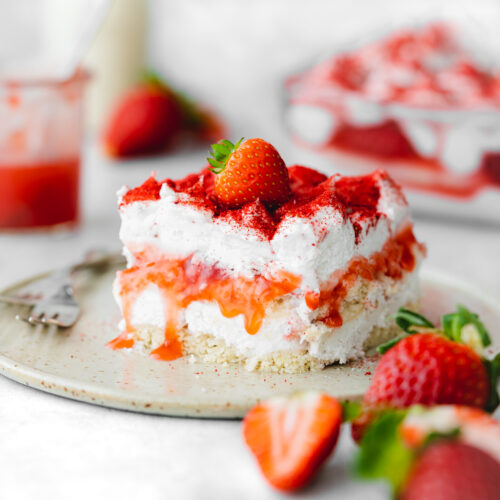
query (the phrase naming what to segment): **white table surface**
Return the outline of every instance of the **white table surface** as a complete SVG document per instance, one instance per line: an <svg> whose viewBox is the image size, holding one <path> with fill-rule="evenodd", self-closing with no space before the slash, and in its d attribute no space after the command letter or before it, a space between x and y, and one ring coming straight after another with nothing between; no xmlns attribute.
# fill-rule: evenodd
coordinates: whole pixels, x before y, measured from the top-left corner
<svg viewBox="0 0 500 500"><path fill-rule="evenodd" d="M281 497L266 486L242 441L240 423L236 421L195 420L142 415L84 404L40 392L0 377L0 499L66 499L70 498L143 499L268 499ZM71 263L89 248L98 246L118 251L118 218L115 207L115 191L123 184L133 185L140 182L155 168L159 178L180 176L199 167L205 155L204 150L144 162L112 163L102 158L96 148L87 148L84 172L84 221L79 232L69 237L15 236L0 236L0 288L40 271ZM477 225L471 227L416 218L416 230L419 238L427 243L429 251L426 267L464 278L500 296L500 228ZM345 431L335 454L310 488L297 498L374 500L389 498L383 486L357 483L349 479L348 466L354 447Z"/></svg>

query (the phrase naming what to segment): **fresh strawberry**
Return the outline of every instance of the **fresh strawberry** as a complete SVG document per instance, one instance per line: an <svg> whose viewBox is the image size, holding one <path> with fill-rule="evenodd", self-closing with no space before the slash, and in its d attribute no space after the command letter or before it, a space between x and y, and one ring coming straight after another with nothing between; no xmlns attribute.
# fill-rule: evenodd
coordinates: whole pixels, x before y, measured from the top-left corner
<svg viewBox="0 0 500 500"><path fill-rule="evenodd" d="M414 467L401 495L402 500L494 500L500 498L500 463L483 451L473 446L459 442L444 441L432 444L426 449Z"/></svg>
<svg viewBox="0 0 500 500"><path fill-rule="evenodd" d="M257 405L248 413L243 422L243 433L245 441L257 460L262 472L272 486L280 490L291 492L305 486L334 449L337 441L342 420L342 407L336 399L321 393L310 392L298 394L289 398L276 398Z"/></svg>
<svg viewBox="0 0 500 500"><path fill-rule="evenodd" d="M291 194L288 171L283 160L272 145L261 139L250 139L245 141L241 140L234 144L226 139L212 145L212 157L208 158L212 171L217 174L215 182L215 193L222 204L229 208L237 208L258 199L270 208L275 208L287 201Z"/></svg>
<svg viewBox="0 0 500 500"><path fill-rule="evenodd" d="M457 404L484 407L488 399L490 388L486 370L479 355L468 346L454 342L437 334L427 333L407 337L399 342L382 357L377 367L369 388L364 397L364 403L368 406L378 406L405 407L415 404L431 405L438 404Z"/></svg>
<svg viewBox="0 0 500 500"><path fill-rule="evenodd" d="M413 448L417 448L424 445L430 436L437 434L458 434L456 438L463 442L477 447L489 454L500 462L500 423L489 414L477 408L463 406L441 405L426 410L420 407L412 408L402 422L400 426L400 433L406 445Z"/></svg>
<svg viewBox="0 0 500 500"><path fill-rule="evenodd" d="M154 73L147 72L143 82L124 96L119 102L109 120L104 135L104 147L110 156L119 157L129 157L155 154L163 151L181 137L189 138L204 142L213 142L224 136L225 128L223 124L213 112L191 100L182 93L173 90Z"/></svg>
<svg viewBox="0 0 500 500"><path fill-rule="evenodd" d="M402 410L385 410L378 414L364 436L354 462L354 469L357 475L365 479L383 479L389 483L395 495L404 500L486 500L497 498L500 485L500 463L498 459L498 432L500 424L494 422L492 418L480 410L472 408L446 406L429 409L418 406ZM480 425L481 433L477 432ZM474 422L471 428L471 418Z"/></svg>
<svg viewBox="0 0 500 500"><path fill-rule="evenodd" d="M363 399L363 413L352 425L351 432L354 439L358 442L371 420L377 412L386 408L403 408L416 404L430 406L438 404L464 405L481 408L493 411L498 404L498 396L496 386L500 364L500 356L492 360L486 360L478 353L491 342L488 333L476 315L472 313L462 306L458 306L457 312L442 316L442 330L436 328L424 317L406 309L400 309L395 322L410 335L390 342L381 348L384 353L377 367L370 385Z"/></svg>
<svg viewBox="0 0 500 500"><path fill-rule="evenodd" d="M173 93L168 90L164 85L154 81L148 82L133 89L123 97L114 110L107 125L104 135L104 147L109 155L115 157L130 157L157 153L163 150L181 130L183 126L183 113L180 105Z"/></svg>

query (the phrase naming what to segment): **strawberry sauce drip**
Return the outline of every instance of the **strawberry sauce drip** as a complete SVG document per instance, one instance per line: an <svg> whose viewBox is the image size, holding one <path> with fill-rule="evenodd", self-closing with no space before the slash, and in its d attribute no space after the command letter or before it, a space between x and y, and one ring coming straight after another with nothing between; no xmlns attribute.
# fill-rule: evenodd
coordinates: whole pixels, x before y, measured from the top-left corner
<svg viewBox="0 0 500 500"><path fill-rule="evenodd" d="M221 312L225 317L231 318L243 313L246 332L252 335L258 332L263 321L267 305L277 298L293 291L300 285L301 279L293 274L281 270L268 277L260 275L250 278L243 276L229 277L220 269L215 266L207 266L190 257L186 259L173 259L165 258L147 262L146 253L141 254L136 265L119 273L118 277L121 287L120 293L125 324L125 331L107 345L114 349L132 347L135 329L132 323L132 311L135 300L151 284L156 285L162 294L165 314L165 342L150 354L154 359L171 360L182 356L183 352L182 342L178 339L179 319L180 311L188 307L191 302L204 300L217 302Z"/></svg>
<svg viewBox="0 0 500 500"><path fill-rule="evenodd" d="M135 266L118 273L123 316L126 324L123 334L108 344L113 349L133 347L135 330L132 324L132 312L135 301L148 286L155 285L162 295L165 314L165 342L150 354L153 358L165 360L175 359L183 355L183 345L177 334L180 328L180 312L196 301L211 301L217 303L223 316L230 318L243 314L246 331L252 335L258 332L262 324L267 306L275 299L293 292L301 284L301 277L282 270L252 277L228 275L216 265L209 266L198 260L196 255L180 259L165 256L157 247L128 245L128 249L135 257ZM152 176L143 185L128 191L123 198L119 209L124 210L129 203L159 200L163 184L178 193L182 193L175 202L209 213L214 223L233 224L251 231L263 240L271 241L279 226L296 217L313 220L320 209L333 207L340 220L350 220L354 228L356 244L383 215L378 209L382 186L386 186L396 204L406 205L406 201L402 193L385 172L377 171L369 175L353 177L326 176L314 170L299 165L288 168L292 197L285 203L273 211L257 200L237 209L227 209L219 204L214 194L214 175L207 169L177 181L166 179L159 182ZM360 257L353 258L345 271L336 271L319 292L312 290L306 291L304 300L311 311L326 305L327 314L322 319L332 327L343 325L339 307L358 277L371 281L383 276L399 280L405 271L412 271L415 265L414 247L424 252L425 248L416 242L410 225L386 243L383 249L368 259ZM315 227L319 240L326 235L327 227L320 219Z"/></svg>
<svg viewBox="0 0 500 500"><path fill-rule="evenodd" d="M348 293L359 277L368 281L376 280L384 276L397 280L401 279L404 272L410 272L414 269L416 262L414 254L414 246L425 254L425 247L416 241L411 226L407 226L394 237L387 241L382 250L374 254L368 259L364 257L356 257L352 259L347 269L343 271L339 279L333 280L322 287L319 294L314 292L307 292L305 299L308 306L312 311L323 306L327 306L327 314L321 319L330 327L340 327L343 323L340 308Z"/></svg>

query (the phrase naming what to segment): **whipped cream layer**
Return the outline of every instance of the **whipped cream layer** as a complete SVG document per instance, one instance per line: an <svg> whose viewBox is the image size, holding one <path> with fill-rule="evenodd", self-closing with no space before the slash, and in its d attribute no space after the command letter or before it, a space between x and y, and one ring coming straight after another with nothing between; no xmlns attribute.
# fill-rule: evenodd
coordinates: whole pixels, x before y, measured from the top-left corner
<svg viewBox="0 0 500 500"><path fill-rule="evenodd" d="M231 274L248 276L267 275L279 269L301 277L300 291L319 291L322 282L329 279L336 270L342 270L356 256L369 258L374 252L380 251L388 239L409 222L409 209L401 191L384 172L378 171L369 176L353 178L353 186L346 185L345 178L334 176L329 179L317 172L301 167L291 167L290 172L293 187L294 172L299 171L301 175L313 172L321 182L311 186L312 194L304 193L305 203L297 188L296 195L300 201L285 209L281 215L274 214L274 221L265 221L272 216L258 201L235 211L218 212L211 204L200 203L197 192L179 191L165 182L161 184L157 198L124 203L128 188L121 189L119 195L122 223L120 234L129 267L135 264L137 255L145 248L155 248L159 256L181 258L192 256L209 265L215 265ZM346 206L347 201L341 199L358 189L361 199L367 187L371 192L366 194L365 206ZM205 182L204 176L212 174L206 172L199 175L198 183Z"/></svg>
<svg viewBox="0 0 500 500"><path fill-rule="evenodd" d="M413 272L405 277L397 286L397 293L394 293L394 284L383 286L373 285L364 300L373 307L366 307L362 313L333 330L320 324L311 328L311 317L303 317L300 297L292 296L283 308L268 312L257 334L251 336L246 332L242 315L231 318L223 316L217 304L213 302L197 301L190 304L182 314L179 323L192 335L210 335L224 341L226 345L233 347L237 353L247 358L246 366L250 369L268 354L279 352L295 352L308 351L317 359L326 364L337 362L343 363L364 355L364 344L374 327L386 328L390 319L401 307L417 303L419 297L418 264ZM132 323L136 325L151 325L163 330L165 326L165 313L162 296L158 288L152 285L139 296L133 308ZM115 283L114 297L120 302L119 291ZM312 333L298 335L297 332L304 332L308 330ZM126 327L122 321L120 328Z"/></svg>

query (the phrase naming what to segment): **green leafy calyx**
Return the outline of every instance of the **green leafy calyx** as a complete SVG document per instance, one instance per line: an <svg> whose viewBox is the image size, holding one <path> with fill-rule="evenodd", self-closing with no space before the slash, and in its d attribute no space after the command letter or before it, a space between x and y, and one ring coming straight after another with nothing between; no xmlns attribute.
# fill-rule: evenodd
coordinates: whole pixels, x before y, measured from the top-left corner
<svg viewBox="0 0 500 500"><path fill-rule="evenodd" d="M209 152L211 156L207 158L207 160L211 166L211 168L209 168L213 173L218 174L222 173L225 169L228 161L230 157L238 148L242 142L244 138L242 138L235 144L234 144L228 140L224 139L215 144L212 145L212 151Z"/></svg>
<svg viewBox="0 0 500 500"><path fill-rule="evenodd" d="M396 324L404 331L410 334L419 332L422 329L429 328L433 329L434 325L425 317L413 311L401 307L395 317Z"/></svg>
<svg viewBox="0 0 500 500"><path fill-rule="evenodd" d="M396 324L406 333L389 341L379 346L377 350L380 354L384 354L401 340L407 336L425 331L436 331L435 326L425 317L411 310L403 308L400 308L394 317Z"/></svg>
<svg viewBox="0 0 500 500"><path fill-rule="evenodd" d="M354 471L357 476L367 480L382 479L388 481L395 494L400 491L408 475L415 458L415 451L407 447L400 434L399 427L406 414L404 410L382 412L366 431L363 437L359 451L354 460Z"/></svg>
<svg viewBox="0 0 500 500"><path fill-rule="evenodd" d="M442 316L442 326L445 336L452 340L466 344L473 348L477 351L481 352L483 348L491 345L491 339L485 327L479 319L478 315L471 312L462 305L457 305L457 312L448 314Z"/></svg>
<svg viewBox="0 0 500 500"><path fill-rule="evenodd" d="M383 354L395 345L406 336L421 333L428 333L432 332L445 337L453 341L465 344L474 349L478 354L482 353L483 349L491 344L491 339L486 329L477 314L473 313L463 306L458 304L456 312L443 315L441 321L441 328L437 328L425 317L413 311L404 308L400 308L394 318L396 323L405 333L398 337L378 347L379 353Z"/></svg>
<svg viewBox="0 0 500 500"><path fill-rule="evenodd" d="M362 412L362 406L360 402L350 401L347 400L342 402L342 418L343 422L350 422L354 420L360 416Z"/></svg>

